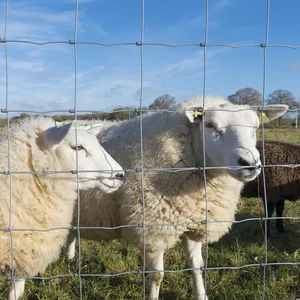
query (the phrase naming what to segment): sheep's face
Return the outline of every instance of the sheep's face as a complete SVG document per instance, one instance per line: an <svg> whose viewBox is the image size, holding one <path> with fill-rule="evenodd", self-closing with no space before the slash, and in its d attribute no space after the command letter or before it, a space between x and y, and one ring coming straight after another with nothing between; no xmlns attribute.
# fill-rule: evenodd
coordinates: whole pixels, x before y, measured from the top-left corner
<svg viewBox="0 0 300 300"><path fill-rule="evenodd" d="M73 170L77 170L76 161L78 161L78 171L79 189L87 189L96 187L100 188L103 192L108 193L115 191L122 185L124 177L124 171L120 165L111 157L99 143L94 132L91 128L80 125L77 129L77 140L76 137L75 125L71 127L71 124L66 124L59 128L53 127L50 128L43 133L43 143L45 147L53 149L55 153L61 161L61 166L67 170L70 170L70 166ZM86 172L79 172L81 171L88 171Z"/></svg>
<svg viewBox="0 0 300 300"><path fill-rule="evenodd" d="M223 105L209 109L218 109L213 111L208 111L188 119L193 121L198 129L194 141L194 149L197 160L203 163L203 148L202 139L204 126L206 166L213 167L220 167L226 170L233 177L243 182L247 182L256 178L261 172L260 167L261 163L259 153L256 147L257 138L256 137L256 131L259 126L259 119L257 113L247 106L237 105ZM272 120L280 116L285 113L288 107L284 106L280 110L264 112Z"/></svg>

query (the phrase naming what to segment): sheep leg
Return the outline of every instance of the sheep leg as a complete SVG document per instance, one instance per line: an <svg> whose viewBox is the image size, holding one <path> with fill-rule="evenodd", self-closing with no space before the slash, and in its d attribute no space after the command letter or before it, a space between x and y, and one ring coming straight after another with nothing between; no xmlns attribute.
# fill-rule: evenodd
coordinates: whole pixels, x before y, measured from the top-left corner
<svg viewBox="0 0 300 300"><path fill-rule="evenodd" d="M268 217L270 218L273 215L275 207L274 203L271 202L267 202ZM267 222L267 238L269 239L271 235L270 232L270 221L272 220L268 219ZM267 217L265 205L265 201L263 198L264 210L265 217ZM265 226L263 226L263 230L265 234Z"/></svg>
<svg viewBox="0 0 300 300"><path fill-rule="evenodd" d="M163 273L164 268L163 259L164 255L164 251L165 250L161 249L159 250L154 252L146 251L146 262L147 270L149 271L153 271L158 270L161 272L149 273L149 280L150 290L149 299L158 299L159 297L159 292L160 286L164 276L164 271Z"/></svg>
<svg viewBox="0 0 300 300"><path fill-rule="evenodd" d="M25 288L25 279L15 279L15 281L11 284L9 293L8 300L19 300L22 296L24 292Z"/></svg>
<svg viewBox="0 0 300 300"><path fill-rule="evenodd" d="M284 209L285 201L286 200L282 199L278 201L276 205L276 216L280 218L284 217L283 216L283 213ZM283 224L283 219L276 219L276 230L281 233L285 233L286 232Z"/></svg>
<svg viewBox="0 0 300 300"><path fill-rule="evenodd" d="M67 256L68 260L72 260L75 256L76 237L76 233L75 235L74 231L70 231L68 236L67 245L67 250L66 248Z"/></svg>
<svg viewBox="0 0 300 300"><path fill-rule="evenodd" d="M195 268L195 270L191 270L192 275L194 284L194 294L195 300L208 300L204 286L202 275L202 271L200 269L201 266L203 266L202 250L202 246L201 242L197 242L192 240L187 236L185 236L184 240L184 244L187 255L189 267L191 268Z"/></svg>

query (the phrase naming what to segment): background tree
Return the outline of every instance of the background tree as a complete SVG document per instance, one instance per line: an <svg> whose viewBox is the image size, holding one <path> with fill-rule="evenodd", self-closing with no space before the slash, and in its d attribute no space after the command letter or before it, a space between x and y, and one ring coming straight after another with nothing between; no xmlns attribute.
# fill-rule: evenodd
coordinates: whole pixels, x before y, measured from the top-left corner
<svg viewBox="0 0 300 300"><path fill-rule="evenodd" d="M132 118L140 115L139 109L140 109L139 107L127 106L120 106L116 108L115 108L111 114L105 119L110 120L123 120L130 119ZM147 107L142 107L142 110L147 110ZM142 112L143 115L146 112ZM123 111L118 111L120 110L125 110Z"/></svg>
<svg viewBox="0 0 300 300"><path fill-rule="evenodd" d="M234 104L245 104L253 106L258 106L262 104L261 96L262 96L260 92L257 90L253 88L247 87L248 88L239 89L236 93L229 96L228 95L228 100Z"/></svg>
<svg viewBox="0 0 300 300"><path fill-rule="evenodd" d="M169 95L169 94L165 94L161 96L156 98L153 103L149 105L149 109L156 110L173 110L175 106L176 102L175 97Z"/></svg>
<svg viewBox="0 0 300 300"><path fill-rule="evenodd" d="M298 102L297 101L295 97L289 90L278 89L276 90L270 94L266 102L268 104L285 104L289 106L289 108L293 109L298 108L300 107L300 103ZM279 127L281 127L282 123L282 118L281 116L278 120L279 124Z"/></svg>

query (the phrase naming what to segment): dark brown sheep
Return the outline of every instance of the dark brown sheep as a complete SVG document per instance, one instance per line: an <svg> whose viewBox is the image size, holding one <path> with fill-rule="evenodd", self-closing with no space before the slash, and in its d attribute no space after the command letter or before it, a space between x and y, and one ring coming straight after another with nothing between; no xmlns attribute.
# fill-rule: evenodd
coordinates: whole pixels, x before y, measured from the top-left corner
<svg viewBox="0 0 300 300"><path fill-rule="evenodd" d="M300 167L293 168L287 167L265 167L266 188L267 196L267 202L268 216L271 218L276 207L276 217L282 218L284 209L285 200L295 201L300 198ZM283 165L300 164L300 146L292 144L275 141L265 141L265 165ZM263 172L261 172L260 176L256 179L246 184L241 194L241 197L262 197L265 206L264 195ZM281 233L284 233L285 231L282 219L276 219L276 230ZM263 155L262 142L257 142L257 148L260 153L262 163L263 161ZM270 220L267 221L267 234L270 238Z"/></svg>

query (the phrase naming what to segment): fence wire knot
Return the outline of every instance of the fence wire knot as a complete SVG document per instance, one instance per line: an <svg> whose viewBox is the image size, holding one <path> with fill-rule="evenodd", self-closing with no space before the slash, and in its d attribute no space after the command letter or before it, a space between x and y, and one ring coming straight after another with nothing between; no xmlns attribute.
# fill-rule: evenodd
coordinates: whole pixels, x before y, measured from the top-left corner
<svg viewBox="0 0 300 300"><path fill-rule="evenodd" d="M265 263L260 263L260 265L258 266L262 267L266 267L268 265Z"/></svg>

